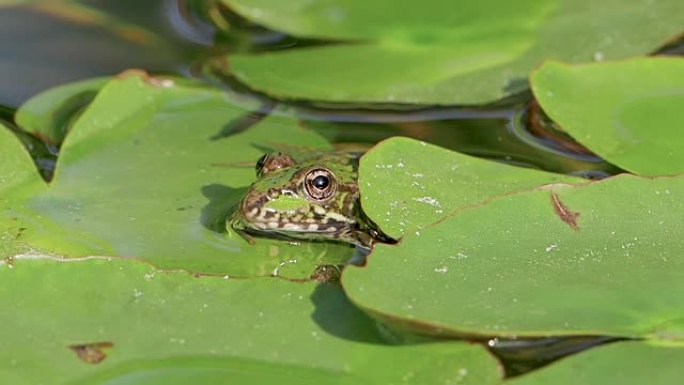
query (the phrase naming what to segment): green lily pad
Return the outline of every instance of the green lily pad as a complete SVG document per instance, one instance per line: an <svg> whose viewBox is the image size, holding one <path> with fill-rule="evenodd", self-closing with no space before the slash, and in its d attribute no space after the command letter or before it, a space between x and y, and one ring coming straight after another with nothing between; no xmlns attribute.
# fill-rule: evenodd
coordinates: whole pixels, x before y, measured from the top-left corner
<svg viewBox="0 0 684 385"><path fill-rule="evenodd" d="M514 193L553 183L584 183L583 179L513 166L469 156L441 148L437 146L406 138L395 137L382 142L365 154L360 165L359 179L363 210L387 234L394 238L398 238L410 232L421 229L447 216L452 211L475 205L483 204L497 195Z"/></svg>
<svg viewBox="0 0 684 385"><path fill-rule="evenodd" d="M37 173L26 175L27 181L11 189L4 189L3 225L8 228L2 257L35 251L66 257L79 257L93 255L122 256L141 258L163 268L183 268L197 272L246 276L277 274L293 277L308 277L317 264L340 263L348 258L352 251L346 245L318 244L291 245L285 242L261 239L252 247L238 235L226 232L225 219L242 196L245 187L255 179L253 164L266 149L301 148L327 149L330 145L320 137L297 126L296 121L283 117L269 117L242 133L224 137L225 129L250 114L250 106L228 94L179 79L156 79L137 73L129 73L107 83L75 122L62 147L53 181L48 186L40 180ZM30 161L15 139L0 155L1 166L22 161L22 171Z"/></svg>
<svg viewBox="0 0 684 385"><path fill-rule="evenodd" d="M6 192L15 186L30 181L36 183L42 182L31 157L17 137L6 127L0 124L0 156L0 203L9 198Z"/></svg>
<svg viewBox="0 0 684 385"><path fill-rule="evenodd" d="M676 385L682 382L682 362L684 362L684 349L651 345L641 342L619 342L604 346L595 348L567 358L534 372L503 382L507 385L553 384L558 385L572 384L601 385L633 385L649 383L663 385Z"/></svg>
<svg viewBox="0 0 684 385"><path fill-rule="evenodd" d="M342 277L345 289L354 303L389 322L432 334L496 336L604 335L626 337L642 337L682 344L684 340L684 281L680 278L684 264L684 239L679 235L684 227L683 209L684 177L647 179L626 174L586 185L551 185L544 189L495 199L482 206L460 211L417 234L407 235L398 246L378 245L370 256L366 268L347 268Z"/></svg>
<svg viewBox="0 0 684 385"><path fill-rule="evenodd" d="M652 52L682 32L684 5L679 0L633 1L627 6L618 0L600 2L564 0L512 2L493 0L454 4L445 0L411 1L350 1L326 0L313 3L306 0L281 1L273 0L222 0L233 10L256 23L300 37L332 40L335 44L265 53L230 55L230 71L249 86L278 98L339 102L434 104L446 105L461 104L475 105L494 101L526 89L528 73L543 60L550 57L571 62L624 58Z"/></svg>
<svg viewBox="0 0 684 385"><path fill-rule="evenodd" d="M24 130L40 138L46 142L57 145L61 144L71 125L78 116L78 112L90 103L99 91L107 82L110 78L95 78L67 84L53 88L37 95L25 102L17 112L15 120Z"/></svg>
<svg viewBox="0 0 684 385"><path fill-rule="evenodd" d="M148 376L152 383L169 383L169 376L215 379L229 375L218 383L239 383L239 379L275 380L279 383L301 383L305 379L332 384L342 383L393 384L447 383L458 379L465 384L495 384L500 378L498 364L482 346L458 342L404 346L385 346L372 321L347 301L339 286L314 283L295 283L273 278L243 280L196 276L183 271L163 271L132 259L90 258L67 261L40 257L19 257L11 265L0 263L0 305L4 310L0 315L2 348L0 358L6 368L0 372L0 382L10 384L106 384L138 383Z"/></svg>
<svg viewBox="0 0 684 385"><path fill-rule="evenodd" d="M546 63L532 77L532 88L536 97L546 113L568 133L585 146L605 159L629 171L643 175L672 175L684 173L684 137L681 130L684 125L684 65L684 58L642 58L625 61L576 66L553 62Z"/></svg>

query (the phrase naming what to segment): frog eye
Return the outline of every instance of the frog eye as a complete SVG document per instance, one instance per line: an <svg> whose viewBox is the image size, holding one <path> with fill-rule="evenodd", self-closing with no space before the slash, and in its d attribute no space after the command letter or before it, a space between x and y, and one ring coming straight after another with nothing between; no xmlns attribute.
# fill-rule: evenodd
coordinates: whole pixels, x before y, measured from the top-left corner
<svg viewBox="0 0 684 385"><path fill-rule="evenodd" d="M305 181L305 188L308 195L315 200L324 200L333 195L336 189L336 184L334 176L329 170L323 169L313 169L306 174Z"/></svg>
<svg viewBox="0 0 684 385"><path fill-rule="evenodd" d="M293 166L295 163L294 159L289 155L281 153L267 153L262 156L256 163L256 171L257 177L285 168Z"/></svg>

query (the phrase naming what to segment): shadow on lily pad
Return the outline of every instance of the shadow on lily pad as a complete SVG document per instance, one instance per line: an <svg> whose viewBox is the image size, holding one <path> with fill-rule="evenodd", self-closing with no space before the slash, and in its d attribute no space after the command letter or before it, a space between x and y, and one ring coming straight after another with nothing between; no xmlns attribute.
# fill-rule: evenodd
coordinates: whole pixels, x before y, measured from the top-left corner
<svg viewBox="0 0 684 385"><path fill-rule="evenodd" d="M360 310L351 304L338 283L332 282L319 284L312 293L310 298L315 307L315 309L311 316L313 320L320 328L329 333L342 339L367 343L382 344L384 345L389 344L380 334L375 324L376 322ZM346 312L355 313L359 313L353 316L347 316L345 322L340 322L340 309L345 309Z"/></svg>
<svg viewBox="0 0 684 385"><path fill-rule="evenodd" d="M213 232L220 233L226 233L225 220L233 211L246 191L246 187L240 188L234 188L219 184L209 184L201 188L202 193L209 201L201 210L200 222L204 227Z"/></svg>

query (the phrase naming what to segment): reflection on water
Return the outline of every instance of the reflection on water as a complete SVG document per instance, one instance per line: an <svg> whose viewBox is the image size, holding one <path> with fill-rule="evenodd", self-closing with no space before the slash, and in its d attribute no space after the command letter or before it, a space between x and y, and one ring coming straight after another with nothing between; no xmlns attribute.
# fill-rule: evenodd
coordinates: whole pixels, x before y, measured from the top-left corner
<svg viewBox="0 0 684 385"><path fill-rule="evenodd" d="M0 104L16 107L32 95L53 86L91 77L115 74L129 68L144 68L152 72L171 72L182 73L192 59L211 42L212 33L205 30L191 18L180 17L178 13L190 15L186 1L154 0L141 1L133 0L108 0L104 1L73 1L21 2L17 6L0 6L0 45L3 49L0 59Z"/></svg>

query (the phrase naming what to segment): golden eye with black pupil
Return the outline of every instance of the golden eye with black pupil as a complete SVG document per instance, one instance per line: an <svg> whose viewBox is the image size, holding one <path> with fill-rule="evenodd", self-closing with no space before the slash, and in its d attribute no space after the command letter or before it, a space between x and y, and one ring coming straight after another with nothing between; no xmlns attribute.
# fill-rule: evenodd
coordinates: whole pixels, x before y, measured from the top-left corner
<svg viewBox="0 0 684 385"><path fill-rule="evenodd" d="M326 199L333 195L337 187L334 175L329 170L320 168L309 171L305 177L305 188L306 192L312 199L321 201Z"/></svg>

